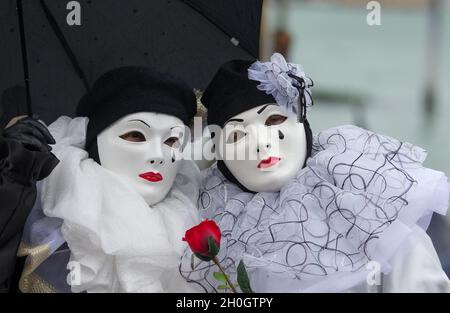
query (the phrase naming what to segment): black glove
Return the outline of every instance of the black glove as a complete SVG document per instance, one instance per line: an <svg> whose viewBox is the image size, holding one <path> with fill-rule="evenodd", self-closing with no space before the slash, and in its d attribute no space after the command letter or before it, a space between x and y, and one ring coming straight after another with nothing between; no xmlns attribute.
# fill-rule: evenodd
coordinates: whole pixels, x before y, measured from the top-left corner
<svg viewBox="0 0 450 313"><path fill-rule="evenodd" d="M48 144L56 144L54 139L48 130L45 125L44 125L36 119L28 117L25 118L20 119L17 123L10 127L4 130L3 134L4 138L17 141L21 143L28 149L34 151L46 152L50 152L51 148Z"/></svg>

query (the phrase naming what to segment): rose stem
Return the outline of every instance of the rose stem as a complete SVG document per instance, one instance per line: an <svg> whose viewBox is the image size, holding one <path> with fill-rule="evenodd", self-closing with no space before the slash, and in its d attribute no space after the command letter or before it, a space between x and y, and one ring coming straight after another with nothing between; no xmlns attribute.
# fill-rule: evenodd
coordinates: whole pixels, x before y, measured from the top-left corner
<svg viewBox="0 0 450 313"><path fill-rule="evenodd" d="M225 272L216 256L211 260L218 266L218 267L223 274L227 282L234 293L237 293L236 289L230 281L228 276Z"/></svg>

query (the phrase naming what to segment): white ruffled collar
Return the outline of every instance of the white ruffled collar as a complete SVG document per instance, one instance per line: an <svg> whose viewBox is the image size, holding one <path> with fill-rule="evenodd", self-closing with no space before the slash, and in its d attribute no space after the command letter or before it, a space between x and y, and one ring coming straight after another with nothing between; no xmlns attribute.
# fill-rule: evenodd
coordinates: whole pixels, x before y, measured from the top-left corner
<svg viewBox="0 0 450 313"><path fill-rule="evenodd" d="M446 177L443 173L424 168L422 164L427 153L421 148L353 126L342 126L323 131L314 137L314 152L306 167L299 171L296 177L283 187L280 192L270 193L264 192L255 194L241 191L235 184L228 181L216 167L205 170L199 204L202 216L216 221L222 231L221 250L218 257L232 276L236 273L236 266L242 258L247 266L253 289L258 292L343 291L365 281L367 274L374 268L367 265L373 260L385 274L390 271L392 258L401 247L417 225L427 227L426 222L434 211L441 214L446 212L449 191ZM210 291L217 285L209 265L199 263L192 271L188 252L183 258L182 273L188 279Z"/></svg>
<svg viewBox="0 0 450 313"><path fill-rule="evenodd" d="M88 157L87 152L82 149L87 119L62 117L49 127L57 142L53 151L60 160L60 164L43 184L41 198L45 214L52 217L57 217L64 220L62 232L71 250L71 261L79 262L81 270L81 283L77 286L72 286L73 291L98 291L98 285L103 286L100 291L171 291L160 277L167 270L177 271L180 258L187 245L181 240L185 231L199 221L196 205L198 194L199 177L198 170L193 162L183 161L173 187L165 199L159 203L149 207L142 197L128 186L115 174L107 170ZM148 280L148 287L142 280ZM142 273L136 272L140 266Z"/></svg>

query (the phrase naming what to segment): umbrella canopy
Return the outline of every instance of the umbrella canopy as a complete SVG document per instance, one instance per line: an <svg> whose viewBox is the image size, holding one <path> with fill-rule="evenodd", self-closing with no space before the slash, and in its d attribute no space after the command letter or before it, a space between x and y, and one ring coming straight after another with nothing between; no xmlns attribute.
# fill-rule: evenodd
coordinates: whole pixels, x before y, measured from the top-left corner
<svg viewBox="0 0 450 313"><path fill-rule="evenodd" d="M113 68L129 65L140 65L152 67L163 72L168 72L185 80L192 88L205 88L219 66L225 61L236 58L246 59L259 57L259 35L262 5L262 0L154 0L150 1L136 0L80 0L81 25L69 26L66 20L69 11L66 6L69 1L53 0L24 1L20 0L2 0L0 4L0 36L3 40L0 49L1 70L0 77L0 94L9 87L17 85L25 86L24 76L28 76L30 103L30 110L48 123L63 114L72 116L79 99L102 73ZM20 9L17 15L16 5L22 6L23 26L23 36L21 36Z"/></svg>

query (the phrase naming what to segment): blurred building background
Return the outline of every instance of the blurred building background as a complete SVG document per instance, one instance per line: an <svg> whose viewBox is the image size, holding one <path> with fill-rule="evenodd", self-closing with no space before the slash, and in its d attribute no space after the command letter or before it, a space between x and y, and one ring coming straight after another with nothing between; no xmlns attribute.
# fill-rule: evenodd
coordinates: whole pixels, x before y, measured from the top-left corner
<svg viewBox="0 0 450 313"><path fill-rule="evenodd" d="M282 52L292 62L302 64L306 72L315 82L313 93L315 104L308 116L314 132L337 125L353 124L421 146L429 152L425 165L450 175L450 0L380 0L381 16L381 25L369 26L365 17L372 11L365 8L370 1L354 0L303 1L299 0L265 0L261 47L263 59L268 59L274 51ZM450 219L448 214L447 219L433 221L430 231L448 274L450 270Z"/></svg>

